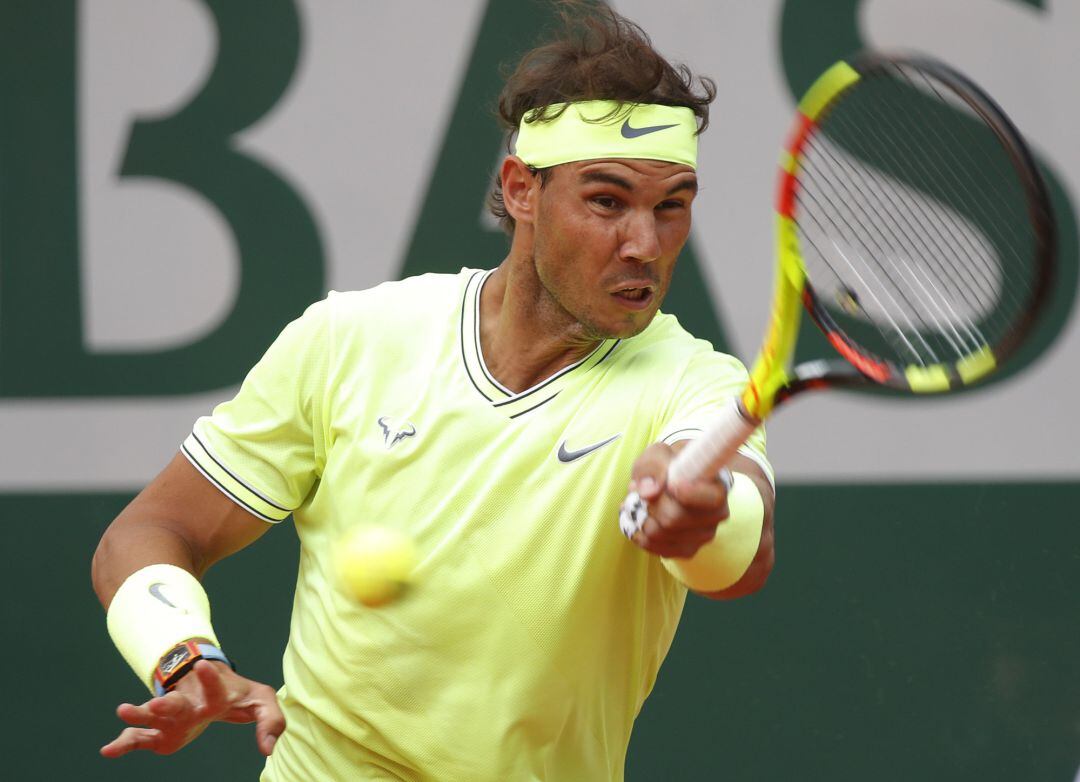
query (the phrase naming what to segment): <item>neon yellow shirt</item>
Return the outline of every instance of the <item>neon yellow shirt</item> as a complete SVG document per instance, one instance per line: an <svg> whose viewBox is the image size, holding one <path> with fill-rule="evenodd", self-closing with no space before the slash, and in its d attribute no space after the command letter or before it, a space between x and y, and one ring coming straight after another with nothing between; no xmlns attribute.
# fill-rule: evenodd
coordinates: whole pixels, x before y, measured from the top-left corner
<svg viewBox="0 0 1080 782"><path fill-rule="evenodd" d="M237 396L198 422L182 450L204 475L257 516L276 522L292 512L302 546L281 699L288 724L261 777L268 782L324 780L621 780L631 728L672 640L687 592L655 558L631 544L618 532L617 515L635 460L652 441L684 439L741 389L747 376L740 362L687 335L672 316L660 314L637 338L605 341L586 358L523 393L509 393L488 373L478 348L478 292L490 272L464 270L457 275L426 275L360 292L332 294L288 326L247 378ZM416 584L404 598L378 609L364 609L339 591L332 574L332 546L348 528L374 522L408 531L421 553ZM744 451L767 468L761 431Z"/></svg>

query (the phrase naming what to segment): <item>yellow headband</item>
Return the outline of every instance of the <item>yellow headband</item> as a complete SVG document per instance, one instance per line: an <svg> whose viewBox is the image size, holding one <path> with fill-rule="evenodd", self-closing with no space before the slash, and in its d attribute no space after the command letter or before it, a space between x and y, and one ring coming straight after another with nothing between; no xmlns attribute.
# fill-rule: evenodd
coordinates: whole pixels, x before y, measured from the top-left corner
<svg viewBox="0 0 1080 782"><path fill-rule="evenodd" d="M526 113L520 124L516 144L516 153L527 165L542 168L575 161L610 158L628 158L657 160L682 164L697 168L697 127L694 113L690 108L651 104L624 104L621 110L616 111L618 104L613 101L584 101L550 106L548 110L566 109L556 119L530 122L536 111Z"/></svg>

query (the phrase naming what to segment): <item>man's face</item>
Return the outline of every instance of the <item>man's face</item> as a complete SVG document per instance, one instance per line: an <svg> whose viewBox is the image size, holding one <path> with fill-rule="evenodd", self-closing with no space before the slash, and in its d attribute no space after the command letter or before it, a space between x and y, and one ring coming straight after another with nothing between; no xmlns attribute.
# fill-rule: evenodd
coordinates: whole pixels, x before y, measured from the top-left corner
<svg viewBox="0 0 1080 782"><path fill-rule="evenodd" d="M689 166L655 161L606 159L569 163L555 168L540 193L534 227L533 256L538 277L549 295L584 328L587 338L631 337L647 328L667 292L677 257L688 237L691 223L691 205L698 188L695 173Z"/></svg>

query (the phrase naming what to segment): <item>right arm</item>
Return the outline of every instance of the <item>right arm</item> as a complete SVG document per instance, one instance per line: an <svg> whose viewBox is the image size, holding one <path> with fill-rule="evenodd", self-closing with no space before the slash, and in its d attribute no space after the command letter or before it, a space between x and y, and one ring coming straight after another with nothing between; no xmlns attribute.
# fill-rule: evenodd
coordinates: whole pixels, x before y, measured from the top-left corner
<svg viewBox="0 0 1080 782"><path fill-rule="evenodd" d="M254 542L271 527L233 502L207 480L180 453L121 513L105 531L92 560L92 584L106 611L121 584L135 572L154 563L179 566L200 580L211 565ZM286 725L273 688L237 675L226 665L203 660L166 695L152 698L141 705L125 703L118 706L117 715L130 726L100 751L107 757L117 757L135 749L147 749L163 755L174 752L193 740L213 721L256 722L256 739L261 752L267 756Z"/></svg>

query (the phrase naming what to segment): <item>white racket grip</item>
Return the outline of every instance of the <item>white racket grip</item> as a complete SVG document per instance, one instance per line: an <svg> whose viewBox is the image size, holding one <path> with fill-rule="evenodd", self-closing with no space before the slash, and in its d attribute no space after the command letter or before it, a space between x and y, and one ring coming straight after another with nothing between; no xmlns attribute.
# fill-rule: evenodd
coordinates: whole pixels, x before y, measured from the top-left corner
<svg viewBox="0 0 1080 782"><path fill-rule="evenodd" d="M722 468L727 467L737 451L761 423L745 412L739 399L735 398L717 417L708 424L701 436L692 441L675 456L669 467L667 480L698 480L717 473Z"/></svg>
<svg viewBox="0 0 1080 782"><path fill-rule="evenodd" d="M668 469L667 480L698 479L717 474L730 491L733 481L733 477L727 467L733 456L760 423L744 412L739 399L733 399L731 404L722 411L705 429L700 437L690 443L674 457ZM625 536L632 539L635 533L641 529L648 517L648 506L636 491L631 491L620 506L619 521L620 529Z"/></svg>

